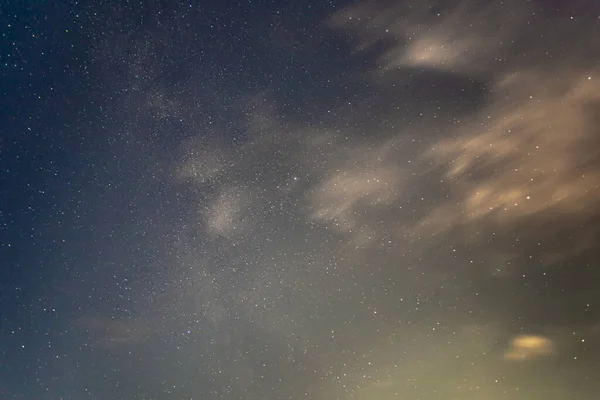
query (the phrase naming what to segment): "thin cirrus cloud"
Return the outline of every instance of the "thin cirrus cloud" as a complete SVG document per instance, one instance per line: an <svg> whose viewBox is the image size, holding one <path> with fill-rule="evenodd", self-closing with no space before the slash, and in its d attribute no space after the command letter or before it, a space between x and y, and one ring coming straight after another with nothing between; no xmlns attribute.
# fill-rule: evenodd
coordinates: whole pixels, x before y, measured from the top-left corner
<svg viewBox="0 0 600 400"><path fill-rule="evenodd" d="M597 128L594 123L593 110L599 104L597 73L587 70L578 72L563 72L560 82L546 72L521 71L499 82L495 91L504 94L503 98L494 99L479 124L465 128L460 137L440 141L427 155L448 165L446 176L461 185L460 206L442 210L435 210L426 224L440 222L439 214L457 215L456 210L468 221L479 220L491 215L496 219L512 220L545 212L550 210L567 215L594 213L600 173L597 151L591 145L596 142Z"/></svg>
<svg viewBox="0 0 600 400"><path fill-rule="evenodd" d="M485 77L487 89L480 108L465 115L425 120L410 126L402 119L402 109L382 115L370 112L370 98L338 111L354 114L361 125L373 132L369 140L356 140L354 131L335 119L318 128L286 121L263 95L250 100L248 125L250 139L231 151L220 145L192 146L180 168L179 177L215 189L204 215L206 227L211 233L226 237L244 224L249 227L257 214L265 214L288 196L295 196L294 212L305 220L320 223L359 246L375 243L395 230L395 241L411 236L445 233L468 226L500 227L526 225L536 230L549 215L579 221L597 216L595 204L600 179L594 111L599 105L597 71L592 62L583 62L581 56L594 47L584 28L577 29L560 20L553 28L527 29L540 22L529 18L530 8L519 4L478 6L466 1L437 15L428 15L423 7L411 2L382 7L373 2L363 2L335 14L328 23L343 33L358 36L358 49L369 48L388 35L395 37L384 54L388 78L379 89L379 97L390 97L390 84L407 82L414 68L439 69L476 80ZM554 59L552 45L538 39L540 34L551 38L564 30L583 39L572 46L570 59ZM593 227L581 230L569 253L588 250L595 231ZM429 191L437 185L444 194L431 202L421 195L422 203L406 202L417 192ZM371 128L368 121L374 118L397 121L393 128ZM555 234L556 230L546 228L526 233L532 237ZM406 145L416 138L423 145L417 149ZM408 71L395 74L390 62ZM382 71L380 58L370 72ZM244 186L244 194L233 188ZM373 79L369 72L364 80Z"/></svg>
<svg viewBox="0 0 600 400"><path fill-rule="evenodd" d="M597 115L600 108L599 85L600 80L595 57L598 39L588 32L598 30L588 21L575 21L567 18L553 21L551 30L531 6L511 1L482 6L467 1L436 13L417 2L384 5L378 2L361 2L337 13L330 20L331 25L353 36L358 50L366 50L384 42L384 49L372 69L372 73L389 75L380 89L406 82L414 70L428 69L485 80L487 88L483 105L479 110L453 118L450 123L432 121L421 130L438 132L437 136L422 135L429 143L429 149L420 153L421 170L441 168L444 172L438 177L450 195L421 213L413 229L433 233L448 232L467 225L540 227L545 219L565 218L578 224L596 217L600 211L595 200L599 195L600 167ZM593 227L581 228L569 253L588 249L596 232ZM556 57L564 48L559 44L566 33L578 39L569 44L568 56ZM526 234L548 238L559 229L547 228ZM417 179L410 182L413 187L425 184Z"/></svg>
<svg viewBox="0 0 600 400"><path fill-rule="evenodd" d="M593 226L575 230L575 226L598 215L596 203L600 173L597 146L598 133L595 112L599 107L598 74L592 51L597 40L590 37L586 23L574 28L569 20L560 20L550 28L531 15L531 9L516 2L475 7L470 1L430 16L416 1L382 7L365 1L335 14L328 22L341 32L358 37L357 49L365 49L389 35L396 39L387 45L386 61L403 67L397 74L388 68L389 78L378 90L380 97L390 96L389 83L410 81L413 68L443 69L450 75L465 75L487 81L482 105L470 113L412 123L403 122L401 108L383 115L368 110L369 99L349 106L366 128L373 119L398 121L393 128L372 128L368 139L357 139L355 131L336 119L318 128L285 121L285 116L277 115L277 104L253 101L248 125L250 139L232 150L218 145L207 145L189 152L180 168L180 177L208 187L209 205L204 216L209 233L227 237L243 219L247 225L273 218L293 196L293 207L285 206L297 224L316 223L360 246L380 244L381 238L393 236L392 243L412 236L411 252L427 252L432 243L419 238L474 228L481 234L503 228L510 229L526 225L520 234L522 241L542 242L562 230L575 237L564 254L589 250L596 231ZM557 41L539 39L554 38L567 31L574 37L581 37L569 51L572 57L555 58ZM499 245L489 256L495 260L507 250ZM433 198L414 194L437 190L443 194ZM573 221L573 225L553 225L558 218ZM464 243L464 236L453 235L447 239ZM379 59L370 72L378 72L383 64ZM435 54L416 56L430 47ZM422 146L407 146L417 138ZM244 184L244 194L232 189ZM393 251L408 253L402 246ZM373 76L369 73L364 78L367 83ZM581 56L591 54L586 62Z"/></svg>
<svg viewBox="0 0 600 400"><path fill-rule="evenodd" d="M450 71L459 74L483 73L492 64L505 62L511 42L506 40L508 36L520 31L527 16L521 4L515 1L483 5L474 1L465 1L438 5L439 11L434 10L427 2L408 1L400 3L369 1L364 1L335 13L329 22L332 27L345 30L351 34L359 50L369 50L380 44L385 44L377 59L377 68L372 72L381 75L405 68L421 68Z"/></svg>
<svg viewBox="0 0 600 400"><path fill-rule="evenodd" d="M325 174L323 178L315 187L311 188L307 199L310 212L310 219L329 225L336 231L340 233L350 235L355 244L361 246L378 239L377 227L365 221L369 219L368 215L375 212L379 209L384 211L390 206L397 203L403 190L402 186L405 180L404 171L390 159L393 155L393 143L385 143L376 149L358 146L345 155L343 162Z"/></svg>

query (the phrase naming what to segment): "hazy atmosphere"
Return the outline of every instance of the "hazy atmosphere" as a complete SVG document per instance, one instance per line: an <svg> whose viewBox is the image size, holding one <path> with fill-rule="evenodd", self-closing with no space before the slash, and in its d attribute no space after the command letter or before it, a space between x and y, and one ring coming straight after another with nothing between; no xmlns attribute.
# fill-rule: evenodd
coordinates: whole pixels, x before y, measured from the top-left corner
<svg viewBox="0 0 600 400"><path fill-rule="evenodd" d="M289 399L332 400L595 400L600 398L600 134L600 3L591 0L303 1L127 1L29 2L6 0L0 3L0 169L0 399L272 400Z"/></svg>

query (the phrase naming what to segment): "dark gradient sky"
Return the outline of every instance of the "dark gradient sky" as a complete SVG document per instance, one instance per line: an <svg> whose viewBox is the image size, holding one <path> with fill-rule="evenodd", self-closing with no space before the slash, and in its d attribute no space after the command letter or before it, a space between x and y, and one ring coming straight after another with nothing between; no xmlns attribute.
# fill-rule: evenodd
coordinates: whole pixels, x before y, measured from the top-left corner
<svg viewBox="0 0 600 400"><path fill-rule="evenodd" d="M34 2L6 0L0 3L0 399L109 399L245 399L594 400L600 397L600 276L597 245L600 241L600 6L593 0L421 1L291 2L276 1L216 2L124 1Z"/></svg>

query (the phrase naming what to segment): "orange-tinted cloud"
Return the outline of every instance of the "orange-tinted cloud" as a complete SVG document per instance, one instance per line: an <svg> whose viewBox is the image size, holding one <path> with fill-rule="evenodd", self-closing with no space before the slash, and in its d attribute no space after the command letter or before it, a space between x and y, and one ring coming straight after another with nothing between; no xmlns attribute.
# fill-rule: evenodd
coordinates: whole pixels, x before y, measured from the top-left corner
<svg viewBox="0 0 600 400"><path fill-rule="evenodd" d="M505 353L504 358L511 361L522 361L551 356L556 352L556 344L549 338L539 335L518 335L511 340L509 347Z"/></svg>

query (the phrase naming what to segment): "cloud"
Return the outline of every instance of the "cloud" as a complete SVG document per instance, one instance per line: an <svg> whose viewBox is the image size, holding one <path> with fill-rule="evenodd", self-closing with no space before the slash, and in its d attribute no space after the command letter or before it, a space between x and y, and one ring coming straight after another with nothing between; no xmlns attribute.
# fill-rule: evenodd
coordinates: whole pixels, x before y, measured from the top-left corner
<svg viewBox="0 0 600 400"><path fill-rule="evenodd" d="M417 162L408 169L402 167L404 187L412 188L408 195L395 197L388 207L399 209L411 198L410 192L424 192L424 185L439 185L442 196L419 207L411 201L412 216L400 211L396 213L398 224L407 226L400 230L399 237L450 234L450 239L471 235L475 230L481 236L517 230L521 240L530 244L546 243L543 265L590 250L599 232L593 223L600 215L596 200L600 191L600 134L597 115L600 111L600 76L595 56L598 39L588 32L596 30L589 20L582 18L577 21L542 12L532 4L515 1L488 4L474 1L450 2L433 6L422 2L388 2L362 1L335 13L329 21L329 25L351 36L358 51L372 51L378 54L369 76L386 74L387 78L379 87L379 97L414 80L413 70L429 71L431 77L442 71L446 81L458 76L481 82L485 88L484 97L471 112L443 117L443 109L452 106L436 100L439 110L431 113L431 107L422 105L424 112L440 116L410 128L420 131L419 139L428 144L428 150L417 152ZM400 142L408 129L399 122L396 132L379 129L374 137L395 138ZM388 115L373 116L368 105L365 112L354 112L365 117L402 121L402 108ZM340 200L338 206L353 205L352 213L376 215L356 202L345 203ZM398 152L386 168L393 170L401 165L403 158ZM329 223L335 212L330 210L320 220ZM559 45L565 36L571 39L568 49ZM336 173L341 177L351 172L348 166ZM497 244L496 251L509 252Z"/></svg>
<svg viewBox="0 0 600 400"><path fill-rule="evenodd" d="M550 44L540 44L539 35L550 38L566 29L563 23L549 27L538 20L531 20L536 29L530 29L530 9L512 2L482 6L468 1L433 13L419 2L396 2L388 6L365 1L335 14L329 23L346 33L359 32L357 49L369 49L390 38L373 72L399 66L406 70L389 76L391 83L414 79L411 69L444 70L444 81L458 75L473 80L482 79L485 90L476 107L454 114L453 101L461 101L462 91L449 100L444 88L431 90L438 98L434 106L409 99L406 104L419 111L419 118L401 106L379 107L403 94L391 86L380 85L368 96L322 114L351 116L351 121L333 116L316 126L289 117L266 95L251 96L245 106L247 140L229 145L202 140L187 145L176 176L198 188L191 220L196 221L201 235L183 249L195 254L195 247L207 246L202 237L237 238L235 254L242 249L278 251L291 241L314 244L310 235L330 246L319 265L323 268L360 259L403 266L380 274L386 278L413 276L406 271L431 269L449 271L470 264L493 266L492 276L510 277L530 263L547 264L577 253L590 251L598 228L580 225L600 215L596 202L600 172L597 147L598 69L591 63L581 63L580 55L590 46L584 41L585 29L576 30L571 36L583 39L568 52L574 56L560 60L547 56L557 53ZM271 263L244 254L243 263L253 265L244 277L250 283L277 276ZM515 249L515 237L522 243L535 246L536 250ZM290 260L307 258L299 250L289 250ZM207 260L207 269L221 260ZM437 72L426 71L424 81ZM371 82L372 74L364 75L365 82ZM260 299L262 292L246 298Z"/></svg>
<svg viewBox="0 0 600 400"><path fill-rule="evenodd" d="M547 364L537 364L534 369L530 363L520 363L498 362L504 357L508 360L527 360L551 355L555 344L544 336L524 335L514 337L511 342L511 349L504 356L496 347L504 334L501 326L497 324L480 325L476 324L450 327L445 327L434 324L433 328L424 324L418 327L401 327L397 333L393 331L389 336L375 344L364 344L368 351L359 348L354 350L363 361L342 360L340 370L334 370L332 378L336 385L347 387L354 398L361 399L404 397L437 398L441 392L448 398L459 399L471 398L502 399L510 392L517 396L532 393L532 399L543 388L551 388L563 395L565 390L560 382L547 382L552 373ZM360 369L354 371L349 366L360 364ZM401 345L410 338L410 346Z"/></svg>
<svg viewBox="0 0 600 400"><path fill-rule="evenodd" d="M377 228L370 223L365 221L371 219L365 217L380 210L384 210L397 202L401 195L405 179L404 172L390 158L393 153L393 143L388 142L375 149L365 146L360 146L350 151L344 163L326 172L324 177L313 187L308 192L308 200L311 211L310 218L318 222L325 223L336 231L351 236L356 245L363 245L378 238Z"/></svg>
<svg viewBox="0 0 600 400"><path fill-rule="evenodd" d="M339 29L345 29L356 38L358 50L365 51L384 43L384 48L377 60L377 73L387 73L403 68L422 68L472 73L486 68L486 63L503 61L506 48L510 42L503 41L508 32L514 31L524 19L524 13L511 13L511 18L498 18L498 16L514 10L516 2L506 2L482 6L481 2L464 1L453 7L441 7L438 13L426 2L388 2L364 1L344 9L331 17L330 24Z"/></svg>
<svg viewBox="0 0 600 400"><path fill-rule="evenodd" d="M551 356L555 353L556 348L555 344L551 339L538 335L518 335L512 339L510 344L504 356L505 360L516 361L522 361Z"/></svg>
<svg viewBox="0 0 600 400"><path fill-rule="evenodd" d="M468 123L451 138L441 140L433 146L427 155L446 166L446 179L453 183L458 197L452 205L447 204L435 209L422 221L422 225L432 225L441 228L458 223L470 223L490 218L499 223L511 223L518 219L553 212L567 217L575 215L591 216L598 211L595 206L599 188L597 183L600 179L599 155L595 148L599 135L594 119L594 109L600 107L600 79L592 78L598 75L597 71L560 71L560 82L553 73L533 70L519 72L498 81L492 92L503 94L494 98L473 122Z"/></svg>

